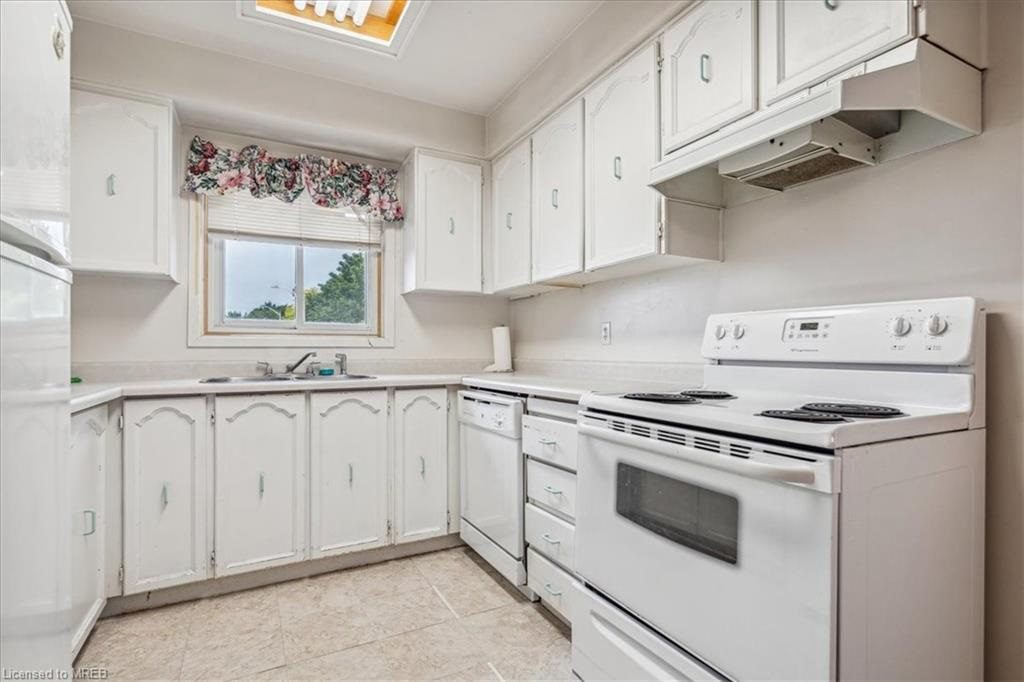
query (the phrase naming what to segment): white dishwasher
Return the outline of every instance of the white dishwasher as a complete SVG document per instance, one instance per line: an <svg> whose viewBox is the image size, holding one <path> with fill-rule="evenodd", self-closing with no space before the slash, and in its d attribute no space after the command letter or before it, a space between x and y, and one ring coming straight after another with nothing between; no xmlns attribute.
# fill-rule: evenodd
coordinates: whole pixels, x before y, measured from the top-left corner
<svg viewBox="0 0 1024 682"><path fill-rule="evenodd" d="M522 454L521 429L523 400L515 397L468 390L459 392L461 514L460 537L501 574L516 586L526 585L524 534L524 459Z"/></svg>

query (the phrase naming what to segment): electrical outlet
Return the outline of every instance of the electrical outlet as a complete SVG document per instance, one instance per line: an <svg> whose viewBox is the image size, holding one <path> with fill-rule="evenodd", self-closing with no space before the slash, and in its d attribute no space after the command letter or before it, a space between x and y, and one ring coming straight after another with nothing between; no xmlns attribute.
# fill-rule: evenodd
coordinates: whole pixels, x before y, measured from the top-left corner
<svg viewBox="0 0 1024 682"><path fill-rule="evenodd" d="M611 342L611 322L603 322L601 326L601 345L609 345Z"/></svg>

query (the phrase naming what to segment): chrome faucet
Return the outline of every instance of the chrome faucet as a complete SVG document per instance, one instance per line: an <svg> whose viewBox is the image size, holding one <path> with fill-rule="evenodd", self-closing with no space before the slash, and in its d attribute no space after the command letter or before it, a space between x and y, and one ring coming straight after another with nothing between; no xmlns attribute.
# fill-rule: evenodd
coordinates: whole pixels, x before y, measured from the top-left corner
<svg viewBox="0 0 1024 682"><path fill-rule="evenodd" d="M347 375L347 354L343 353L336 353L335 356L337 362L338 368L338 374L341 376Z"/></svg>
<svg viewBox="0 0 1024 682"><path fill-rule="evenodd" d="M286 365L284 372L286 374L291 374L309 358L312 357L317 357L317 351L310 351L305 354L295 363L290 365Z"/></svg>

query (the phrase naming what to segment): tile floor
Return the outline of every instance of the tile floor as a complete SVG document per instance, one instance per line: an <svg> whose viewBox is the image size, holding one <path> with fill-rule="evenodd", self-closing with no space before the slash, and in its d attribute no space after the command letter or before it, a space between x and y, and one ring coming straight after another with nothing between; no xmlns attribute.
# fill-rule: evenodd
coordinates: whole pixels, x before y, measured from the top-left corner
<svg viewBox="0 0 1024 682"><path fill-rule="evenodd" d="M186 679L347 680L360 679L533 680L570 680L570 645L568 629L537 604L531 604L465 547L348 570L228 595L101 620L75 663L78 668L104 668L112 679Z"/></svg>

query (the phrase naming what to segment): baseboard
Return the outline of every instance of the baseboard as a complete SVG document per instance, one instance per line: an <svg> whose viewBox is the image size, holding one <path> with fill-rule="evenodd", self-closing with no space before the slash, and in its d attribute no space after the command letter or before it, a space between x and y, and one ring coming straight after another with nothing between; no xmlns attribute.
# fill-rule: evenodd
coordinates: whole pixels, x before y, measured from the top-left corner
<svg viewBox="0 0 1024 682"><path fill-rule="evenodd" d="M414 542L296 563L283 566L136 594L110 598L100 617L103 618L236 592L354 567L373 564L459 546L464 544L456 532L445 536Z"/></svg>

